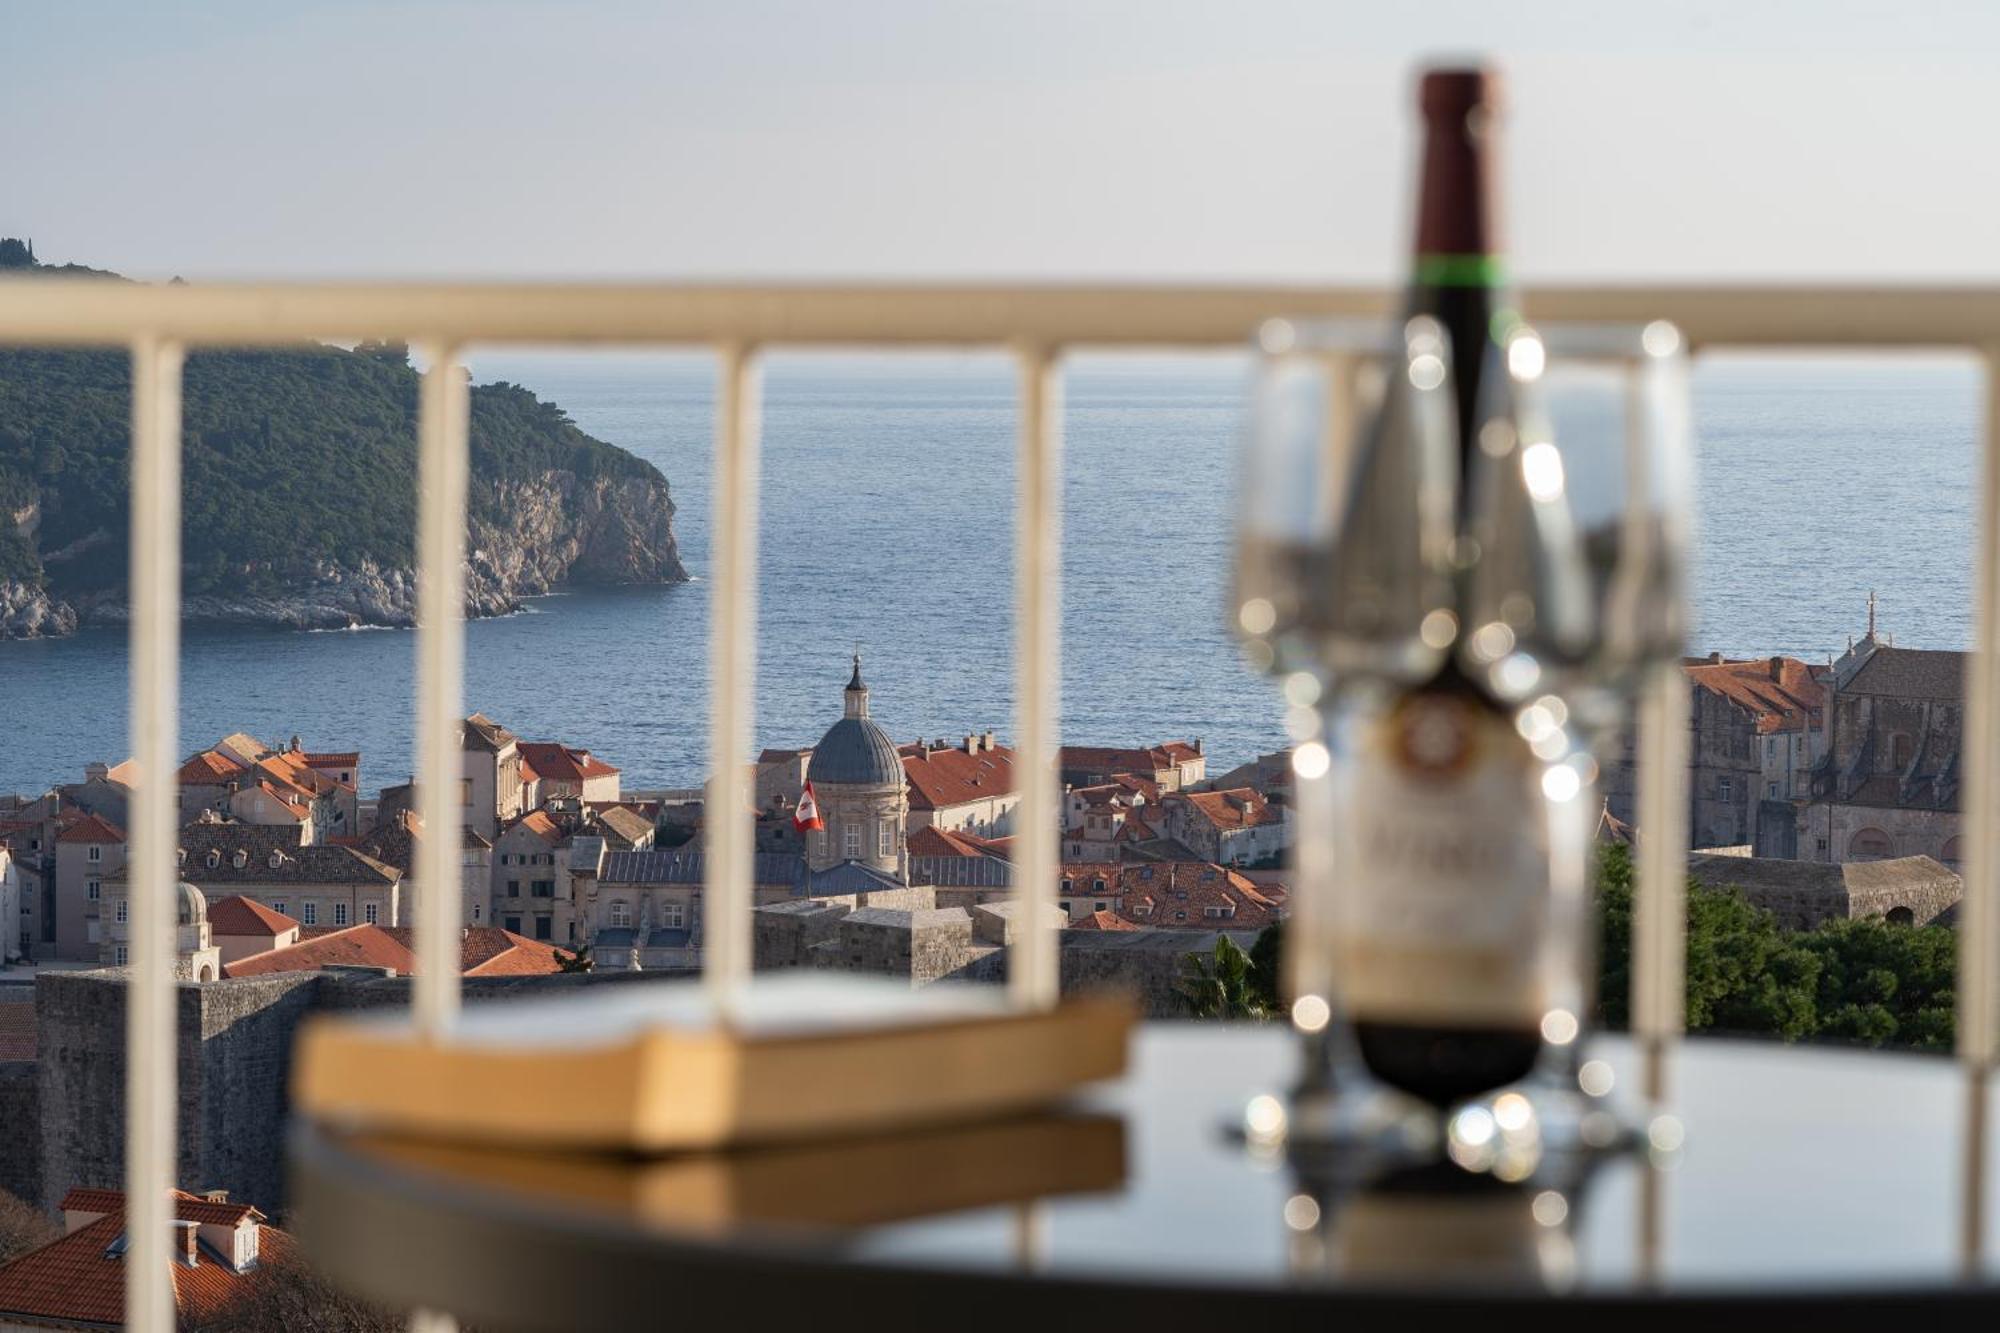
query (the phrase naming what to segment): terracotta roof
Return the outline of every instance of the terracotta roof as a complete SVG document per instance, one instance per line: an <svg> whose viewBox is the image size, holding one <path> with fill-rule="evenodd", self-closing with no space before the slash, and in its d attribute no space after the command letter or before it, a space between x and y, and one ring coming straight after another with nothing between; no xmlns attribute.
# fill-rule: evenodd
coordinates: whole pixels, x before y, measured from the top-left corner
<svg viewBox="0 0 2000 1333"><path fill-rule="evenodd" d="M35 1002L30 998L15 1002L0 1003L0 1061L33 1061L38 1053Z"/></svg>
<svg viewBox="0 0 2000 1333"><path fill-rule="evenodd" d="M123 1322L125 1263L113 1246L124 1231L123 1195L116 1190L71 1190L63 1206L81 1212L105 1211L103 1216L0 1268L0 1312L14 1320L50 1321L58 1324L116 1326ZM195 1323L210 1320L238 1296L251 1271L241 1274L206 1247L197 1249L195 1266L177 1262L170 1266L177 1310ZM181 1191L175 1191L176 1217L183 1221L230 1226L251 1222L259 1225L259 1263L289 1261L293 1256L291 1237L264 1222L262 1214L246 1205L218 1205Z"/></svg>
<svg viewBox="0 0 2000 1333"><path fill-rule="evenodd" d="M358 766L361 757L360 752L306 752L303 756L306 763L315 769L336 768L346 768L351 769Z"/></svg>
<svg viewBox="0 0 2000 1333"><path fill-rule="evenodd" d="M224 977L231 978L317 970L329 966L360 966L392 969L399 975L415 975L419 970L414 949L414 935L410 927L388 927L365 924L309 933L297 944L244 958L224 967ZM496 927L463 927L460 954L461 973L468 976L541 975L559 972L553 943L533 940Z"/></svg>
<svg viewBox="0 0 2000 1333"><path fill-rule="evenodd" d="M564 837L563 832L549 813L543 810L537 809L520 817L506 828L503 833L519 828L535 834L550 843L559 843Z"/></svg>
<svg viewBox="0 0 2000 1333"><path fill-rule="evenodd" d="M988 839L981 839L961 832L941 829L933 825L926 825L909 837L907 845L910 856L982 857L994 854Z"/></svg>
<svg viewBox="0 0 2000 1333"><path fill-rule="evenodd" d="M177 777L181 785L196 786L220 785L242 771L243 766L230 757L212 748L193 755L179 770Z"/></svg>
<svg viewBox="0 0 2000 1333"><path fill-rule="evenodd" d="M126 841L126 833L116 825L99 815L86 814L63 827L57 838L58 843L89 844L122 843Z"/></svg>
<svg viewBox="0 0 2000 1333"><path fill-rule="evenodd" d="M354 966L392 969L399 975L409 975L416 969L413 952L383 928L365 923L305 936L296 944L255 954L223 966L225 979L305 971L316 971L329 966Z"/></svg>
<svg viewBox="0 0 2000 1333"><path fill-rule="evenodd" d="M246 895L226 895L211 901L208 908L208 920L214 934L236 936L269 934L275 936L299 927L300 922Z"/></svg>
<svg viewBox="0 0 2000 1333"><path fill-rule="evenodd" d="M174 1194L176 1219L216 1225L235 1226L247 1220L263 1220L265 1215L253 1205L239 1202L218 1202L176 1189ZM122 1211L124 1194L118 1190L75 1186L64 1197L59 1206L60 1211L111 1213Z"/></svg>
<svg viewBox="0 0 2000 1333"><path fill-rule="evenodd" d="M1828 694L1822 671L1798 659L1780 656L1742 661L1708 661L1684 667L1691 685L1728 699L1754 715L1759 732L1797 730L1802 722L1816 726Z"/></svg>
<svg viewBox="0 0 2000 1333"><path fill-rule="evenodd" d="M1169 796L1169 800L1183 800L1207 822L1219 830L1226 831L1249 828L1282 822L1282 812L1271 808L1261 793L1247 787L1222 791L1192 792Z"/></svg>
<svg viewBox="0 0 2000 1333"><path fill-rule="evenodd" d="M541 775L534 767L532 763L524 756L520 756L518 760L519 770L521 778L524 783L538 781Z"/></svg>
<svg viewBox="0 0 2000 1333"><path fill-rule="evenodd" d="M1176 762L1185 762L1202 758L1204 753L1193 745L1183 741L1169 741L1158 747Z"/></svg>
<svg viewBox="0 0 2000 1333"><path fill-rule="evenodd" d="M1268 894L1239 873L1199 860L1162 861L1118 864L1119 914L1139 925L1164 928L1213 928L1217 918L1206 915L1209 908L1224 909L1225 919L1238 927L1259 927L1277 921L1282 893Z"/></svg>
<svg viewBox="0 0 2000 1333"><path fill-rule="evenodd" d="M540 777L562 781L580 781L588 778L617 775L619 770L583 750L574 749L558 742L521 742L518 746L524 762L531 763Z"/></svg>
<svg viewBox="0 0 2000 1333"><path fill-rule="evenodd" d="M1078 930L1109 931L1136 931L1142 928L1110 911L1097 911L1071 922L1067 928Z"/></svg>
<svg viewBox="0 0 2000 1333"><path fill-rule="evenodd" d="M494 926L463 927L461 942L461 971L465 976L546 975L560 971L554 957L558 947L552 942L535 940ZM410 950L414 961L414 933L410 927L391 927L383 930Z"/></svg>
<svg viewBox="0 0 2000 1333"><path fill-rule="evenodd" d="M970 754L962 747L939 749L922 746L906 746L899 750L908 786L910 808L934 810L1011 794L1017 789L1013 773L1014 751L1004 745Z"/></svg>
<svg viewBox="0 0 2000 1333"><path fill-rule="evenodd" d="M1122 773L1149 774L1172 766L1172 760L1163 749L1155 747L1110 747L1062 746L1059 752L1059 767L1064 771L1099 775L1107 779L1112 775Z"/></svg>
<svg viewBox="0 0 2000 1333"><path fill-rule="evenodd" d="M259 780L256 787L277 801L291 818L299 822L308 822L311 818L310 806L300 799L296 789L289 791L279 787L268 781Z"/></svg>

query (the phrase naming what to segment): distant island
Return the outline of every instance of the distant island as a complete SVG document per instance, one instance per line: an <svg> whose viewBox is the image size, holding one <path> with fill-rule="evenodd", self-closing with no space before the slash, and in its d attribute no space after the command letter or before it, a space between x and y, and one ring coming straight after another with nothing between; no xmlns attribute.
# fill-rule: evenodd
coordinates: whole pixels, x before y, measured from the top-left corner
<svg viewBox="0 0 2000 1333"><path fill-rule="evenodd" d="M312 628L410 625L414 620L415 444L418 379L403 345L375 344L189 354L184 377L184 612L189 618ZM130 359L123 351L0 349L0 639L64 635L82 623L123 620L128 566ZM471 389L467 611L474 615L505 614L526 598L567 586L663 584L688 578L677 552L669 482L653 465L581 431L558 406L504 381ZM47 274L125 280L97 269L40 264L27 241L0 238L0 280Z"/></svg>

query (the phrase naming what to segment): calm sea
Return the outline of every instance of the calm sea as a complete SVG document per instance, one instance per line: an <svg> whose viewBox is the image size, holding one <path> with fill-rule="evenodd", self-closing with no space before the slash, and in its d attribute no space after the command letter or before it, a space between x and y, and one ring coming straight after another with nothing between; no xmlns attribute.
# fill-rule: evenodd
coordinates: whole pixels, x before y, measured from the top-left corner
<svg viewBox="0 0 2000 1333"><path fill-rule="evenodd" d="M861 649L878 719L900 740L1011 727L1012 373L997 357L789 358L774 361L766 374L758 743L810 744L839 714L849 652ZM1969 365L1935 362L1745 360L1706 363L1696 377L1700 512L1695 650L1824 658L1862 628L1867 592L1879 592L1884 628L1906 646L1963 647L1968 634L1977 378ZM1222 597L1231 542L1232 473L1245 409L1246 365L1232 359L1083 360L1068 374L1064 738L1089 744L1204 737L1214 772L1283 743L1271 687L1246 669L1222 625ZM539 599L522 614L469 626L467 702L524 735L582 744L624 768L628 785L693 785L704 773L711 372L704 361L624 354L479 356L477 378L515 380L562 404L585 430L654 461L674 485L682 556L697 581L669 588L582 593ZM183 653L183 750L236 730L364 753L364 786L400 780L409 772L413 635L398 630L314 633L189 626ZM36 791L128 752L123 632L105 628L54 641L0 643L0 791Z"/></svg>

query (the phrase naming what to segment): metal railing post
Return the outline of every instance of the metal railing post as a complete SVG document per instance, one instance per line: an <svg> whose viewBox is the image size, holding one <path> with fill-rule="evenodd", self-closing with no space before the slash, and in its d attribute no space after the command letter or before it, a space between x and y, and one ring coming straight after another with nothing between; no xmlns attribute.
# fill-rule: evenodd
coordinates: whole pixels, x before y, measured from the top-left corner
<svg viewBox="0 0 2000 1333"><path fill-rule="evenodd" d="M429 368L421 379L419 400L418 631L416 782L423 832L416 865L415 944L419 964L412 997L418 1029L436 1038L456 1021L460 1000L461 858L465 807L460 794L463 775L459 730L463 701L465 553L468 474L469 392L466 373L454 345L432 341L421 348Z"/></svg>
<svg viewBox="0 0 2000 1333"><path fill-rule="evenodd" d="M754 901L753 817L746 779L754 709L756 652L761 379L757 348L732 343L721 348L716 394L710 633L710 776L706 806L702 944L703 975L716 1006L726 1012L753 969L751 930Z"/></svg>
<svg viewBox="0 0 2000 1333"><path fill-rule="evenodd" d="M1060 985L1057 928L1044 923L1041 907L1054 901L1061 814L1057 763L1060 680L1062 461L1062 401L1059 351L1043 345L1027 345L1016 349L1019 373L1017 479L1015 663L1017 706L1017 775L1020 800L1016 813L1015 928L1008 969L1010 999L1022 1008L1044 1008L1056 1003Z"/></svg>
<svg viewBox="0 0 2000 1333"><path fill-rule="evenodd" d="M2000 960L2000 914L1995 901L1996 875L2000 875L2000 834L1996 834L1996 802L2000 802L2000 655L2000 535L2000 346L1984 351L1979 508L1974 554L1975 580L1974 639L1966 683L1966 770L1962 809L1967 848L1960 910L1957 973L1957 1051L1969 1083L1964 1130L1961 1228L1965 1262L1976 1270L1984 1246L1987 1103L1984 1089L1995 1059L1996 1016L1995 969Z"/></svg>
<svg viewBox="0 0 2000 1333"><path fill-rule="evenodd" d="M1685 890L1688 831L1687 760L1690 703L1686 675L1677 663L1656 668L1641 694L1638 710L1636 800L1639 818L1633 919L1631 1025L1643 1059L1645 1094L1657 1102L1665 1098L1665 1054L1685 1027Z"/></svg>
<svg viewBox="0 0 2000 1333"><path fill-rule="evenodd" d="M125 1158L126 1210L125 1307L128 1327L141 1333L171 1333L176 1319L170 1272L171 1190L176 1187L176 1060L174 960L178 900L177 823L175 810L181 550L181 345L154 337L142 337L133 342L130 593L130 671L131 747L139 777L131 800L128 940L126 1133Z"/></svg>

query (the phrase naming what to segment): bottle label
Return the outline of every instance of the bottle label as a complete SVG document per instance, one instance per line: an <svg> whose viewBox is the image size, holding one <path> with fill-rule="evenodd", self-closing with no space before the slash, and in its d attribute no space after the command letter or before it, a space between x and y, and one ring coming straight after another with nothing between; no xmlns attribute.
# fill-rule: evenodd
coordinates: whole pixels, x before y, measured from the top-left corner
<svg viewBox="0 0 2000 1333"><path fill-rule="evenodd" d="M1547 826L1537 763L1508 717L1461 695L1423 692L1403 695L1386 715L1361 720L1343 766L1345 816L1333 915L1339 989L1352 1018L1384 1022L1484 1027L1537 1026L1547 1005L1542 958L1550 914Z"/></svg>

